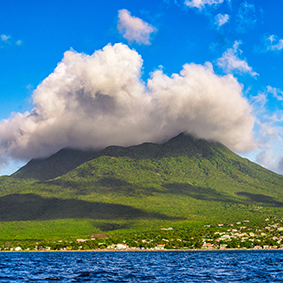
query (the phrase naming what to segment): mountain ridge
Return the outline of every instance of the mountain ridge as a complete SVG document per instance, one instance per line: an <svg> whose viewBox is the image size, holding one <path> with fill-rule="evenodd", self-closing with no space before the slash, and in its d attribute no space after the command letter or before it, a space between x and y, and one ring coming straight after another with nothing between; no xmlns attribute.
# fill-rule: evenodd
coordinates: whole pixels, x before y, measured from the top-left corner
<svg viewBox="0 0 283 283"><path fill-rule="evenodd" d="M102 156L108 156L119 157L126 156L138 158L155 158L167 155L171 152L173 147L175 147L174 154L176 155L185 154L189 156L196 154L200 154L205 158L209 156L212 152L209 147L202 145L208 143L215 146L224 148L223 144L216 142L209 142L203 139L198 139L191 135L183 133L180 134L172 138L167 142L158 144L156 143L145 142L141 144L127 147L119 146L109 146L101 150L84 150L68 148L64 148L52 155L46 158L40 158L32 159L25 165L10 176L18 178L27 179L49 180L63 175L76 168L83 163L95 158ZM184 152L184 144L186 149ZM191 146L190 150L187 149ZM48 166L49 170L46 169Z"/></svg>

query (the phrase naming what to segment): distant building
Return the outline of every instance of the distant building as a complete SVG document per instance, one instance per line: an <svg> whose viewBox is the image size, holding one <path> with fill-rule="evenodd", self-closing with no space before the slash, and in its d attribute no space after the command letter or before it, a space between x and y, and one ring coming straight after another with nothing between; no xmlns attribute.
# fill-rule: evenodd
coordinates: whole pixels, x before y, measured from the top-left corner
<svg viewBox="0 0 283 283"><path fill-rule="evenodd" d="M129 247L127 245L123 244L117 244L116 247L118 249L126 249Z"/></svg>
<svg viewBox="0 0 283 283"><path fill-rule="evenodd" d="M204 249L209 249L213 248L213 244L204 242L201 248Z"/></svg>
<svg viewBox="0 0 283 283"><path fill-rule="evenodd" d="M159 244L154 248L157 249L164 249L165 248L165 244Z"/></svg>

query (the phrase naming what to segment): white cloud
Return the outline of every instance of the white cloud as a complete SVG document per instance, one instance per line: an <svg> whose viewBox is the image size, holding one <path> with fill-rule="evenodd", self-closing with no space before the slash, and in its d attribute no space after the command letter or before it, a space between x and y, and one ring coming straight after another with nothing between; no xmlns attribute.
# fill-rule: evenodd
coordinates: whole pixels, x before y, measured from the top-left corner
<svg viewBox="0 0 283 283"><path fill-rule="evenodd" d="M278 39L277 35L269 35L264 38L264 46L265 46L262 51L279 51L283 49L283 39Z"/></svg>
<svg viewBox="0 0 283 283"><path fill-rule="evenodd" d="M252 70L252 66L251 68L246 61L247 60L242 60L238 58L239 53L243 52L238 48L241 43L242 42L236 41L234 42L233 48L229 48L226 52L223 53L222 57L217 60L217 65L222 68L225 72L230 73L234 71L240 73L247 73L254 77L258 75L257 73Z"/></svg>
<svg viewBox="0 0 283 283"><path fill-rule="evenodd" d="M283 101L283 91L277 88L269 86L267 86L267 92L272 94L278 101Z"/></svg>
<svg viewBox="0 0 283 283"><path fill-rule="evenodd" d="M215 16L215 19L214 24L219 27L223 26L223 25L229 21L229 15L227 14L219 14Z"/></svg>
<svg viewBox="0 0 283 283"><path fill-rule="evenodd" d="M16 45L21 46L22 44L22 40L18 40L16 43Z"/></svg>
<svg viewBox="0 0 283 283"><path fill-rule="evenodd" d="M1 40L4 42L8 43L10 38L11 38L11 37L4 34L2 35L1 36Z"/></svg>
<svg viewBox="0 0 283 283"><path fill-rule="evenodd" d="M258 142L260 146L259 152L256 158L256 162L269 169L275 172L279 173L283 173L282 160L283 162L282 145L283 144L281 135L283 128L280 126L276 126L274 121L269 121L271 122L266 122L260 123L260 130L258 136Z"/></svg>
<svg viewBox="0 0 283 283"><path fill-rule="evenodd" d="M267 99L267 94L264 92L259 92L258 95L254 96L252 96L250 100L251 100L251 104L253 108L253 110L256 116L261 115L266 112L266 108L265 107L268 100Z"/></svg>
<svg viewBox="0 0 283 283"><path fill-rule="evenodd" d="M257 163L266 168L268 168L273 171L279 173L278 166L279 161L275 161L276 156L275 156L273 151L271 147L269 146L265 148L257 155L256 160Z"/></svg>
<svg viewBox="0 0 283 283"><path fill-rule="evenodd" d="M185 5L191 8L199 8L197 9L201 10L207 5L209 6L214 5L218 5L224 2L224 0L185 0Z"/></svg>
<svg viewBox="0 0 283 283"><path fill-rule="evenodd" d="M118 23L118 29L125 39L126 39L131 43L135 41L139 44L151 45L150 44L150 35L155 32L157 31L156 28L143 21L142 19L132 16L131 15L129 11L125 9L121 10L119 10L118 15L119 20Z"/></svg>
<svg viewBox="0 0 283 283"><path fill-rule="evenodd" d="M0 176L5 175L9 175L13 172L15 172L21 167L25 165L26 164L22 161L17 160L13 160L12 158L5 156L1 155L0 170Z"/></svg>
<svg viewBox="0 0 283 283"><path fill-rule="evenodd" d="M252 110L241 94L242 87L233 76L229 75L220 77L215 74L210 63L205 65L185 64L180 74L173 74L170 78L160 71L155 72L152 79L147 83L159 101L159 109L158 113L162 114L162 122L165 126L193 133L202 138L218 140L237 151L250 149L253 145L250 134L253 126L253 117L247 113ZM241 137L240 130L244 130L246 134ZM235 109L233 105L238 105L239 108ZM240 124L244 127L241 129Z"/></svg>
<svg viewBox="0 0 283 283"><path fill-rule="evenodd" d="M26 87L29 91L30 90L34 89L34 86L31 84L27 84L29 85L26 85Z"/></svg>
<svg viewBox="0 0 283 283"><path fill-rule="evenodd" d="M283 143L283 135L282 137L283 129L282 125L283 119L283 110L276 110L271 112L269 109L269 98L270 94L281 101L283 92L279 89L269 86L268 85L263 92L259 92L257 96L251 98L251 102L253 110L253 114L257 117L255 124L255 136L257 147L256 155L255 161L265 167L275 172L279 173L283 173L282 162L283 153L282 149Z"/></svg>
<svg viewBox="0 0 283 283"><path fill-rule="evenodd" d="M247 2L247 1L243 1L245 2L242 2L238 11L238 13L236 17L236 22L237 28L236 28L238 32L245 32L247 28L252 28L256 25L257 21L255 6L254 5Z"/></svg>
<svg viewBox="0 0 283 283"><path fill-rule="evenodd" d="M8 44L15 44L19 46L22 45L22 41L20 40L19 40L15 42L11 36L8 36L4 34L3 33L0 37L2 42Z"/></svg>
<svg viewBox="0 0 283 283"><path fill-rule="evenodd" d="M277 171L282 174L283 172L283 155L282 155L279 160L278 163L277 167Z"/></svg>
<svg viewBox="0 0 283 283"><path fill-rule="evenodd" d="M268 118L271 122L275 123L279 123L283 122L283 110L278 110L274 113L272 113L274 114L270 116L266 116L263 118Z"/></svg>
<svg viewBox="0 0 283 283"><path fill-rule="evenodd" d="M30 112L13 114L9 119L2 120L0 124L0 155L25 160L36 157L46 156L54 153L63 147L84 148L103 148L109 145L118 145L127 146L146 142L160 142L170 138L181 132L191 132L201 138L217 140L225 144L232 149L238 151L250 150L253 146L252 130L254 123L254 119L251 113L252 109L242 93L242 87L232 75L220 76L215 74L210 63L205 65L185 64L179 74L173 74L170 78L160 70L153 72L147 83L141 80L141 71L143 60L137 52L122 44L115 44L114 46L108 45L97 51L91 56L70 51L65 52L63 59L56 68L33 92L34 109Z"/></svg>

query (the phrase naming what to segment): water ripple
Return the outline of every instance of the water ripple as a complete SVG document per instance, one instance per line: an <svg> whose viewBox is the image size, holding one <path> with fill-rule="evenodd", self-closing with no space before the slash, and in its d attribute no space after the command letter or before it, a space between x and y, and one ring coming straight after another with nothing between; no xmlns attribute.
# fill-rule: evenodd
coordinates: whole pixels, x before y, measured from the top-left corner
<svg viewBox="0 0 283 283"><path fill-rule="evenodd" d="M209 252L195 251L168 251L166 252L82 252L16 253L0 253L0 282L95 282L223 282L227 283L232 282L283 282L283 251L213 251Z"/></svg>

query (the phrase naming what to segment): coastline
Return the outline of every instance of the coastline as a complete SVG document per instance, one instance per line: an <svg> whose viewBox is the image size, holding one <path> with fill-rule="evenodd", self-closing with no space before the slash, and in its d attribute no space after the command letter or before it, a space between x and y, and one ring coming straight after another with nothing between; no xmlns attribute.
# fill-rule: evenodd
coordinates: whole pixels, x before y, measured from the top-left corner
<svg viewBox="0 0 283 283"><path fill-rule="evenodd" d="M223 252L230 251L283 251L283 248L271 249L272 248L266 249L257 249L251 248L253 249L243 248L231 248L227 249L120 249L122 250L116 249L101 249L79 250L23 250L19 251L1 250L0 253L44 253L61 252L65 253L72 252L170 252L174 251L189 252L197 252L202 251L206 252L225 251Z"/></svg>

